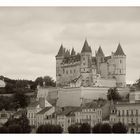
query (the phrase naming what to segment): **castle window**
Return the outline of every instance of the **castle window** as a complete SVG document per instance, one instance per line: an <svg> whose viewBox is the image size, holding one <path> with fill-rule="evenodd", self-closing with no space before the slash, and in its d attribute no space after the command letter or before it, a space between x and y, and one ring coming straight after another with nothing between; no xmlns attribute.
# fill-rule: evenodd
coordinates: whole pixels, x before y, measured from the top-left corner
<svg viewBox="0 0 140 140"><path fill-rule="evenodd" d="M68 74L68 70L67 69L66 74Z"/></svg>

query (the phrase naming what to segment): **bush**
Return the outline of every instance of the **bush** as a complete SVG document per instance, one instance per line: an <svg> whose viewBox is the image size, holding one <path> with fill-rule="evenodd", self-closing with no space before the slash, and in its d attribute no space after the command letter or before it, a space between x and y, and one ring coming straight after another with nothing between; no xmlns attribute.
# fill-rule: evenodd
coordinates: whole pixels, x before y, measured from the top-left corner
<svg viewBox="0 0 140 140"><path fill-rule="evenodd" d="M80 126L77 124L73 124L68 127L68 132L71 133L80 133Z"/></svg>
<svg viewBox="0 0 140 140"><path fill-rule="evenodd" d="M101 133L111 133L112 131L112 130L111 126L107 123L103 124L101 126Z"/></svg>
<svg viewBox="0 0 140 140"><path fill-rule="evenodd" d="M112 132L115 133L127 133L127 129L125 125L120 122L115 124L114 124L112 128Z"/></svg>
<svg viewBox="0 0 140 140"><path fill-rule="evenodd" d="M37 130L36 133L62 133L63 131L62 127L59 125L55 125L47 124L45 125L40 125Z"/></svg>
<svg viewBox="0 0 140 140"><path fill-rule="evenodd" d="M81 123L80 129L80 133L91 133L91 126L87 123L83 123L82 125Z"/></svg>

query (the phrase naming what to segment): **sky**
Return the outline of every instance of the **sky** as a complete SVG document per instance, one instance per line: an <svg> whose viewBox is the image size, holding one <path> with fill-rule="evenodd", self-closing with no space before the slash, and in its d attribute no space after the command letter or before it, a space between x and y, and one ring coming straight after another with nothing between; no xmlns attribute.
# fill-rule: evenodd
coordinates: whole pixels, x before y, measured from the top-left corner
<svg viewBox="0 0 140 140"><path fill-rule="evenodd" d="M83 46L84 41L86 38L88 42L92 49L93 55L94 56L96 51L100 45L106 55L110 55L112 51L115 52L119 41L127 57L127 70L126 79L127 83L134 82L140 77L140 7L0 7L0 71L0 75L15 79L29 79L34 80L38 77L48 75L55 79L56 71L56 64L55 57L58 51L61 44L62 43L66 48L71 49L73 46L77 52L80 52Z"/></svg>

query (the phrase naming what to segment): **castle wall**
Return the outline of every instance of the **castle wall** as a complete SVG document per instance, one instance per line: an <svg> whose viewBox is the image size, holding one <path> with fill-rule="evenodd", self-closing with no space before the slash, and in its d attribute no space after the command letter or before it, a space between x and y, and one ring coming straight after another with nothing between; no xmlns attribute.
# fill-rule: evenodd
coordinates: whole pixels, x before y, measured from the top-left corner
<svg viewBox="0 0 140 140"><path fill-rule="evenodd" d="M104 87L109 87L107 88L112 87L116 87L116 80L114 79L106 79L100 78L102 79L98 79L98 81L97 81L99 85L99 86Z"/></svg>
<svg viewBox="0 0 140 140"><path fill-rule="evenodd" d="M61 80L60 80L63 85L67 84L68 82L68 85L70 81L74 80L74 79L79 77L80 75L80 62L76 62L76 63L72 65L70 64L61 65L62 72L61 76Z"/></svg>
<svg viewBox="0 0 140 140"><path fill-rule="evenodd" d="M62 88L58 91L58 95L57 106L61 107L68 106L80 106L81 104L81 89L79 88L68 88L64 89L66 88Z"/></svg>
<svg viewBox="0 0 140 140"><path fill-rule="evenodd" d="M106 78L108 78L108 68L107 63L101 63L100 66L101 77Z"/></svg>

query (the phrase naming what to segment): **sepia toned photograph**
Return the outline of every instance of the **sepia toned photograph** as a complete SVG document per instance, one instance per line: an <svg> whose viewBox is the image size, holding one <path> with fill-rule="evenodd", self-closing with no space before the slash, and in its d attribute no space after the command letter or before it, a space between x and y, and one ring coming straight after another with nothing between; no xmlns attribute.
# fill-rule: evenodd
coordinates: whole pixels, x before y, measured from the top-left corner
<svg viewBox="0 0 140 140"><path fill-rule="evenodd" d="M124 7L114 6L110 7L92 6L88 7L84 6L67 7L63 6L55 7L56 6L33 7L29 6L27 7L0 7L0 97L0 134L72 134L136 134L140 133L140 7Z"/></svg>

